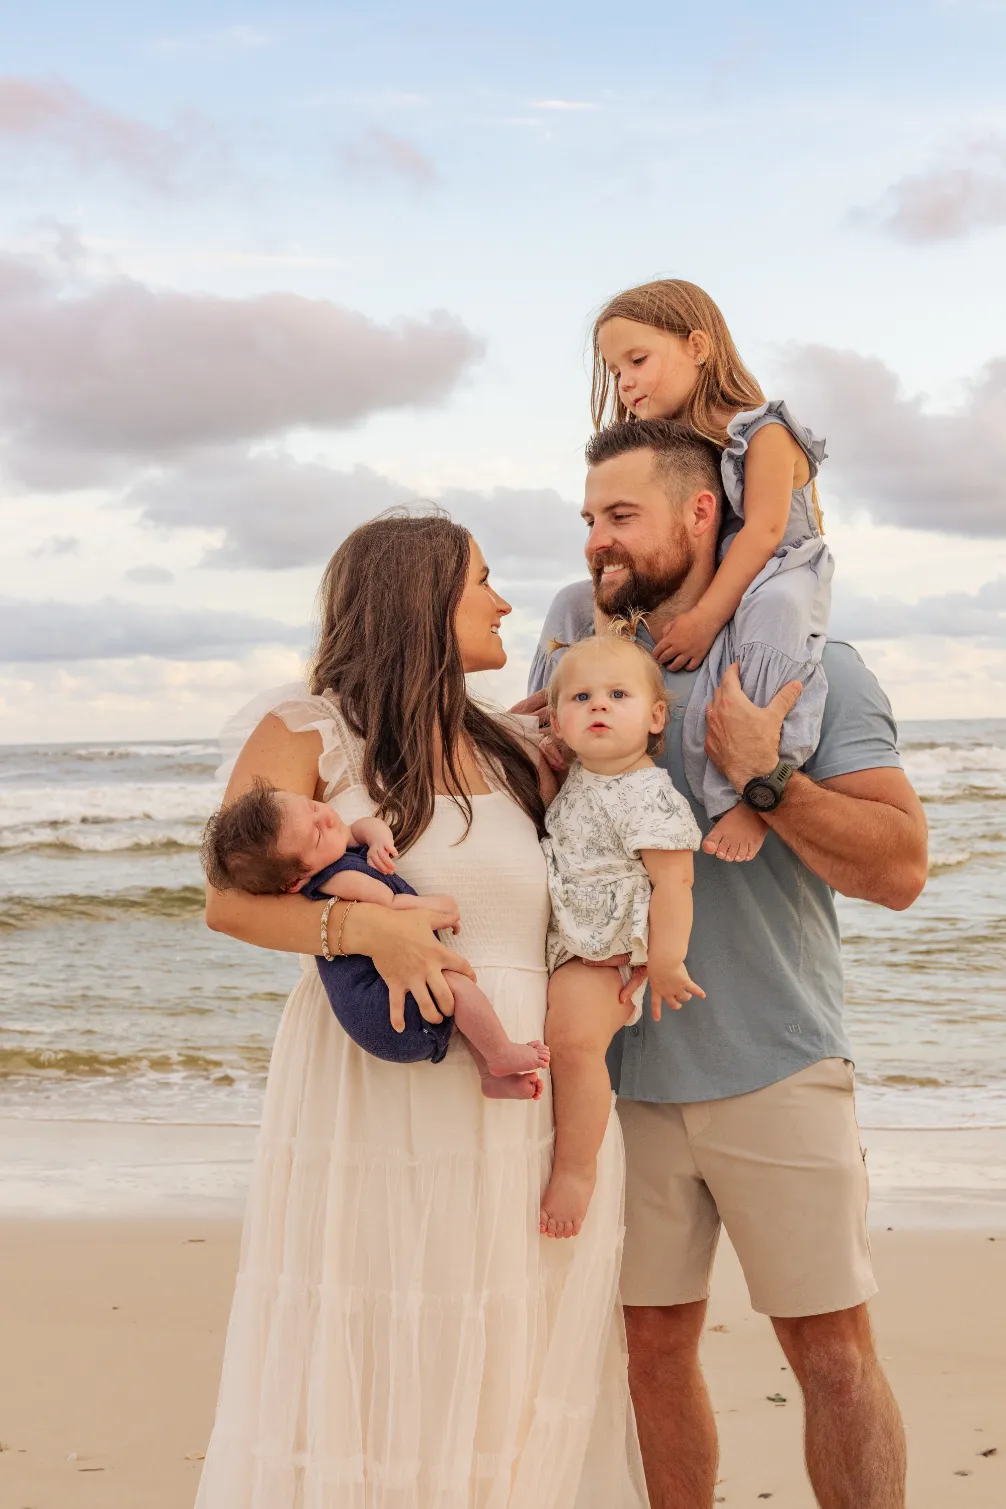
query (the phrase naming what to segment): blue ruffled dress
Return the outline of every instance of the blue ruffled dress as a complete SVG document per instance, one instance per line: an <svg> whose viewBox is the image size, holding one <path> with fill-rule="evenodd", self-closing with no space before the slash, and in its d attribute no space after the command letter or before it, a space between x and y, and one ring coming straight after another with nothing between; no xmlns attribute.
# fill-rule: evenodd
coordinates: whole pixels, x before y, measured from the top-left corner
<svg viewBox="0 0 1006 1509"><path fill-rule="evenodd" d="M713 820L737 804L737 792L705 755L706 707L728 666L737 660L744 692L759 706L765 706L787 681L801 680L804 693L783 724L780 757L800 768L818 744L828 685L821 665L830 609L834 560L822 536L813 482L825 457L825 443L793 418L784 402L775 400L736 415L726 429L730 440L722 455L722 477L729 510L718 551L721 561L744 521L745 461L752 436L767 424L783 424L804 451L811 471L806 485L793 491L785 535L778 549L744 594L732 620L720 632L697 675L686 710L683 729L683 751L686 774L693 792Z"/></svg>

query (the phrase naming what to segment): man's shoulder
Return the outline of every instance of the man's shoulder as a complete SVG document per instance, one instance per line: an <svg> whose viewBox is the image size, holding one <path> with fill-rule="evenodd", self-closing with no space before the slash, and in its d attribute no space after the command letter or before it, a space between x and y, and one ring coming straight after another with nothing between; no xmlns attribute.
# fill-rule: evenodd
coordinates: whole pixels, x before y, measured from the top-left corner
<svg viewBox="0 0 1006 1509"><path fill-rule="evenodd" d="M828 639L823 649L822 664L827 678L829 700L840 701L866 698L872 701L879 697L889 710L889 704L877 678L867 665L857 649L848 642Z"/></svg>
<svg viewBox="0 0 1006 1509"><path fill-rule="evenodd" d="M804 766L805 772L818 781L867 769L900 766L897 726L889 700L876 677L853 646L845 642L830 639L823 649L822 664L828 684L821 735L816 749Z"/></svg>
<svg viewBox="0 0 1006 1509"><path fill-rule="evenodd" d="M547 683L552 662L551 658L555 645L569 645L592 634L594 622L593 589L591 580L580 580L561 588L554 598L548 610L530 669L528 683L528 695L539 692Z"/></svg>
<svg viewBox="0 0 1006 1509"><path fill-rule="evenodd" d="M553 599L546 616L543 636L571 643L592 631L594 610L592 582L587 579L571 583L559 590ZM558 632L564 629L570 631L566 633Z"/></svg>

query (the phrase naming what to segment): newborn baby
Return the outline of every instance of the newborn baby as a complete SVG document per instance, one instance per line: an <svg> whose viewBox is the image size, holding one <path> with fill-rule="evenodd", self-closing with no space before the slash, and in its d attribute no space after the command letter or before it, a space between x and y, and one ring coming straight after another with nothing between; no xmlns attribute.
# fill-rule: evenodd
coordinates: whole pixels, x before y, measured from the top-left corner
<svg viewBox="0 0 1006 1509"><path fill-rule="evenodd" d="M259 783L211 816L204 835L203 861L208 880L218 890L236 889L261 896L298 892L311 901L331 897L405 910L440 904L455 909L450 897L420 897L395 872L396 847L390 826L380 818L367 816L348 826L328 804ZM454 1016L435 1024L424 1020L412 995L406 997L404 1031L396 1031L390 1021L389 991L369 956L340 955L330 960L319 956L315 962L335 1016L349 1037L374 1056L398 1063L442 1062L455 1024L466 1041L480 1072L483 1094L490 1098L539 1099L543 1087L536 1071L549 1063L549 1050L538 1041L518 1045L509 1039L490 1001L468 977L448 970L443 975L454 997Z"/></svg>

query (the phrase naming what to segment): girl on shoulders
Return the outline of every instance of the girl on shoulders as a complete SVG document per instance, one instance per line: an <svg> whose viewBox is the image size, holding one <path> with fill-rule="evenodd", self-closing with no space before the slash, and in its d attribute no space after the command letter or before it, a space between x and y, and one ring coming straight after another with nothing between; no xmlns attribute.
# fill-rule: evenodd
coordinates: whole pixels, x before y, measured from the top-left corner
<svg viewBox="0 0 1006 1509"><path fill-rule="evenodd" d="M767 827L705 756L705 709L727 666L736 661L746 695L763 707L787 681L801 680L805 691L783 727L782 760L798 768L818 744L827 686L820 660L826 636L833 560L824 540L814 480L825 454L824 442L795 420L782 400L769 401L741 360L719 308L703 290L684 280L661 280L622 292L606 305L595 322L592 414L596 430L611 422L674 416L722 449L722 482L728 511L722 525L717 574L695 608L674 618L653 653L672 671L699 671L684 720L684 767L693 792L715 823L702 848L724 860L751 860L760 849Z"/></svg>

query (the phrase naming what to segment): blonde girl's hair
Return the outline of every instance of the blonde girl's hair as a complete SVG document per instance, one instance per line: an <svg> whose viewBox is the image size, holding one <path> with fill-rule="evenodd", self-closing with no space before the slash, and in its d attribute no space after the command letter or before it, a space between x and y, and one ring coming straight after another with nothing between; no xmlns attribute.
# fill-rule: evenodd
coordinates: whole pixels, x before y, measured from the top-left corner
<svg viewBox="0 0 1006 1509"><path fill-rule="evenodd" d="M593 365L591 408L595 431L611 423L635 419L618 396L618 384L607 368L600 351L599 336L603 325L613 318L624 318L687 339L695 330L707 334L710 350L680 419L722 449L729 439L717 411L741 411L757 407L766 401L760 385L744 365L717 304L700 287L683 280L665 278L620 292L604 306L594 322L592 339Z"/></svg>
<svg viewBox="0 0 1006 1509"><path fill-rule="evenodd" d="M647 743L647 754L654 759L664 751L666 726L670 716L670 698L664 685L659 665L645 649L637 643L635 636L638 626L645 616L641 613L634 613L628 616L611 619L604 634L579 641L569 647L557 641L552 642L550 654L562 648L567 652L555 665L550 678L547 691L549 709L553 714L556 710L563 680L563 669L570 657L589 648L596 649L603 644L624 646L627 653L637 657L649 680L653 701L663 703L665 710L665 728L658 733L649 735Z"/></svg>

